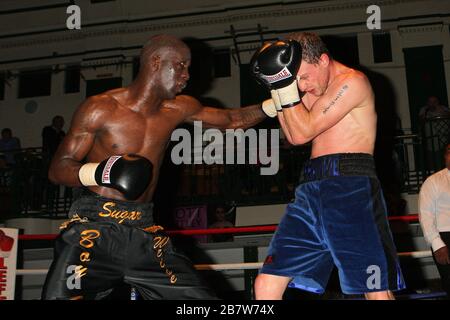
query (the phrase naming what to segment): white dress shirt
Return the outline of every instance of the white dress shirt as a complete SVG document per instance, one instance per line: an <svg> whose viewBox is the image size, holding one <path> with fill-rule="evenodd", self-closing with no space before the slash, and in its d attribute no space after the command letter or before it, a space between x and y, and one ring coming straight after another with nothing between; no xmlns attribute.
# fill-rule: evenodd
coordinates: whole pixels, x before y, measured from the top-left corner
<svg viewBox="0 0 450 320"><path fill-rule="evenodd" d="M447 245L440 238L439 232L450 232L450 170L446 168L437 172L427 178L421 188L419 195L419 219L425 239L431 245L433 252Z"/></svg>

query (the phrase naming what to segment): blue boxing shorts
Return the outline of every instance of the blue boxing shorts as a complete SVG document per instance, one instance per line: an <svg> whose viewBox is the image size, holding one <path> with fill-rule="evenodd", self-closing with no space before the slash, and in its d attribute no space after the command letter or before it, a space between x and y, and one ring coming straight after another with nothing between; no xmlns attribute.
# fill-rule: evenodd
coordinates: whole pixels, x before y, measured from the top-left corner
<svg viewBox="0 0 450 320"><path fill-rule="evenodd" d="M405 285L399 264L396 249L394 245L387 218L385 201L376 175L373 157L368 154L347 153L326 155L309 160L304 166L300 183L295 192L295 201L287 206L286 211L269 246L268 254L260 273L291 277L289 287L301 289L316 293L324 292L334 265L338 267L341 289L345 294L361 294L370 292L405 289Z"/></svg>

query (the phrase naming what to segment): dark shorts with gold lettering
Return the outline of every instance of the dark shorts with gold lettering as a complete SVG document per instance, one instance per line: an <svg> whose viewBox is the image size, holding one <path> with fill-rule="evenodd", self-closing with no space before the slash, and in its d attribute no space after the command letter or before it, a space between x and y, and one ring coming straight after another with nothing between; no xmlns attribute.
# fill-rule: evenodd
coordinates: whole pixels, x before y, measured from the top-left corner
<svg viewBox="0 0 450 320"><path fill-rule="evenodd" d="M70 220L62 225L62 230L55 243L55 256L44 285L42 299L100 299L106 296L116 287L126 283L135 288L144 299L216 299L214 292L204 283L188 258L173 247L170 239L164 232L163 228L152 223L152 211L153 205L108 199L92 193L85 193L74 202L69 213Z"/></svg>

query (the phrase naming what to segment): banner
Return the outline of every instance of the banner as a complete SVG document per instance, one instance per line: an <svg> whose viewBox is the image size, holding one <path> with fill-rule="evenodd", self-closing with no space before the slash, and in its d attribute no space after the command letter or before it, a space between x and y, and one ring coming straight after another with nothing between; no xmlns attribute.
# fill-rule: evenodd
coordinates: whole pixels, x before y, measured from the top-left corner
<svg viewBox="0 0 450 320"><path fill-rule="evenodd" d="M16 274L17 254L18 233L18 229L4 228L0 228L0 300L14 300Z"/></svg>
<svg viewBox="0 0 450 320"><path fill-rule="evenodd" d="M174 215L174 219L177 226L181 229L207 229L207 208L206 204L201 206L193 206L179 207L175 209ZM198 241L203 243L207 242L207 235L195 235L194 238Z"/></svg>

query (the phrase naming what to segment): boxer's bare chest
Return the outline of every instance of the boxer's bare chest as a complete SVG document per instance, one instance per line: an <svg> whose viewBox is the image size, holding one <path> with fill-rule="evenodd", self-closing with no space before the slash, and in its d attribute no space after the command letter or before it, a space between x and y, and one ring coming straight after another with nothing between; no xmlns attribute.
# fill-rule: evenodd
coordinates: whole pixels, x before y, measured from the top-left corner
<svg viewBox="0 0 450 320"><path fill-rule="evenodd" d="M146 157L156 164L160 159L164 152L171 135L173 131L179 123L183 121L181 114L176 110L166 108L150 114L145 114L139 113L123 108L117 108L111 111L111 116L98 131L96 135L94 146L95 153L103 153L109 155L135 153Z"/></svg>

